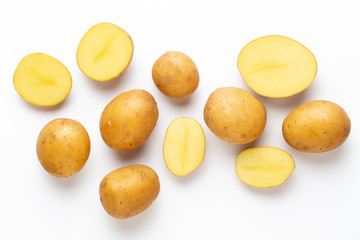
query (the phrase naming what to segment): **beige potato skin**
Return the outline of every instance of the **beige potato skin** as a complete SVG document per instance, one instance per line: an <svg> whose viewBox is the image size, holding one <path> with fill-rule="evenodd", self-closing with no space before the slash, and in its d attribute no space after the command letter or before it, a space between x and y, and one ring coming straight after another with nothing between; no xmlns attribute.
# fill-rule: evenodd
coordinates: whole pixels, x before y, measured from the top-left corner
<svg viewBox="0 0 360 240"><path fill-rule="evenodd" d="M160 91L167 96L174 98L184 98L192 94L197 88L199 84L199 75L198 70L195 64L192 59L185 54L181 52L175 51L169 51L164 54L157 59L153 66L152 71L152 77L155 84Z"/></svg>
<svg viewBox="0 0 360 240"><path fill-rule="evenodd" d="M262 133L265 127L267 116L266 110L263 104L254 96L245 90L234 87L217 88L209 97L205 105L204 112L204 119L206 124L213 133L221 139L230 143L241 144L249 143L257 139Z"/></svg>
<svg viewBox="0 0 360 240"><path fill-rule="evenodd" d="M123 219L132 217L142 212L148 208L158 196L160 189L160 184L158 176L154 170L144 165L133 165L117 169L106 175L101 181L99 191L102 205L108 214L115 218Z"/></svg>
<svg viewBox="0 0 360 240"><path fill-rule="evenodd" d="M101 135L105 143L111 148L117 150L129 150L134 149L145 143L152 132L158 120L159 114L156 101L150 93L144 90L137 89L125 92L119 95L110 102L105 108L101 116L100 123L100 129Z"/></svg>
<svg viewBox="0 0 360 240"><path fill-rule="evenodd" d="M37 141L36 150L39 161L45 170L52 175L58 177L63 178L71 176L75 174L82 169L85 164L86 163L90 153L90 138L85 128L77 121L69 119L59 118L61 119L56 119L50 122L43 128L38 137Z"/></svg>
<svg viewBox="0 0 360 240"><path fill-rule="evenodd" d="M319 153L329 151L338 147L345 142L350 133L351 127L351 123L349 118L345 111L338 105L329 101L320 100L305 103L293 110L285 119L282 126L283 137L290 146L300 151L312 153Z"/></svg>

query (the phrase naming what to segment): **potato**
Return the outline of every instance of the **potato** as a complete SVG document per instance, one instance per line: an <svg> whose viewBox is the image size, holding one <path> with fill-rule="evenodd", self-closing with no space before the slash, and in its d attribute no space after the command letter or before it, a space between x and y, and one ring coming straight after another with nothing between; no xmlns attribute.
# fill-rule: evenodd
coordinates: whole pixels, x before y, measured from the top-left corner
<svg viewBox="0 0 360 240"><path fill-rule="evenodd" d="M144 211L152 204L159 194L160 188L159 178L154 170L144 165L132 165L126 167L120 168L111 172L104 177L101 182L99 187L100 199L103 207L108 214L115 218L123 219L132 217Z"/></svg>
<svg viewBox="0 0 360 240"><path fill-rule="evenodd" d="M262 133L265 127L267 116L265 106L257 98L245 90L234 87L226 87L222 88L219 88L212 92L205 105L204 112L204 118L205 122L211 131L217 136L223 140L232 143L239 144L243 144L251 142L257 139Z"/></svg>
<svg viewBox="0 0 360 240"><path fill-rule="evenodd" d="M13 80L14 87L20 96L29 103L40 106L53 106L63 101L68 95L72 86L72 78L67 68L58 60L48 55L41 53L32 53L23 58L18 65L14 73Z"/></svg>
<svg viewBox="0 0 360 240"><path fill-rule="evenodd" d="M282 128L283 136L286 142L292 147L300 151L314 153L319 153L329 151L338 147L345 142L350 133L351 125L350 119L344 110L338 105L329 101L320 100L305 103L298 107L288 114L283 123Z"/></svg>
<svg viewBox="0 0 360 240"><path fill-rule="evenodd" d="M71 119L59 118L48 123L41 131L38 137L36 148L38 158L43 168L49 173L54 176L62 178L68 177L73 175L80 171L86 163L90 153L90 141L89 136L85 128L78 122Z"/></svg>
<svg viewBox="0 0 360 240"><path fill-rule="evenodd" d="M300 43L292 39L283 36L275 35L270 35L259 38L247 44L240 52L238 58L237 65L241 75L246 84L255 92L263 96L277 98L281 98L294 95L309 87L316 77L317 69L317 63L313 53Z"/></svg>
<svg viewBox="0 0 360 240"><path fill-rule="evenodd" d="M166 165L170 172L177 176L184 176L188 174L200 166L203 160L205 152L205 137L203 129L199 123L195 120L191 118L184 117L180 117L171 122L167 129L164 141L163 150L163 154Z"/></svg>
<svg viewBox="0 0 360 240"><path fill-rule="evenodd" d="M169 51L164 54L157 59L153 66L152 71L152 77L155 84L160 91L167 96L174 98L184 98L190 95L197 89L199 82L199 75L198 70L195 64L190 57L181 52L175 51Z"/></svg>
<svg viewBox="0 0 360 240"><path fill-rule="evenodd" d="M119 27L111 23L99 23L88 30L81 40L78 47L76 56L78 65L81 71L88 77L94 80L101 81L107 81L117 77L126 70L132 59L134 46L131 38L127 32Z"/></svg>
<svg viewBox="0 0 360 240"><path fill-rule="evenodd" d="M154 128L157 122L159 114L156 102L152 95L144 90L137 89L125 92L119 95L108 104L103 111L100 121L100 130L102 138L107 145L113 149L118 150L129 150L137 148L147 140Z"/></svg>
<svg viewBox="0 0 360 240"><path fill-rule="evenodd" d="M275 187L281 185L291 174L295 168L295 164L293 159L291 155L285 151L278 148L266 146L267 147L262 147L250 148L243 151L239 154L236 160L236 173L240 180L246 184L254 187L263 188Z"/></svg>

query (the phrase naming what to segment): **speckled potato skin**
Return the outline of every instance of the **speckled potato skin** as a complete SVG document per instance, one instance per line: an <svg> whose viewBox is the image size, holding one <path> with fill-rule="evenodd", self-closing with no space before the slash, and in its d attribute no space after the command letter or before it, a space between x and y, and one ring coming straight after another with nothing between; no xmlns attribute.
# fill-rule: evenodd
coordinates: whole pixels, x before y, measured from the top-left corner
<svg viewBox="0 0 360 240"><path fill-rule="evenodd" d="M164 94L170 97L175 98L184 98L192 94L197 88L199 84L199 75L198 70L195 64L190 57L183 53L176 51L169 51L164 54L157 59L153 66L152 71L152 77L155 84L160 91Z"/></svg>
<svg viewBox="0 0 360 240"><path fill-rule="evenodd" d="M217 88L209 97L205 105L204 112L204 119L206 124L213 133L221 139L230 143L243 144L251 142L257 139L262 133L265 127L267 116L266 110L263 104L254 96L245 90L234 87Z"/></svg>
<svg viewBox="0 0 360 240"><path fill-rule="evenodd" d="M283 136L286 142L292 147L300 151L312 153L319 153L329 151L338 147L346 140L350 133L351 127L351 123L349 118L345 111L338 105L332 102L321 100L317 101L308 102L298 107L288 114L283 123L282 128Z"/></svg>
<svg viewBox="0 0 360 240"><path fill-rule="evenodd" d="M101 181L99 190L101 203L106 212L113 217L121 219L129 218L142 212L148 208L158 196L160 189L160 184L159 179L155 171L151 168L144 165L133 165L117 169L106 175Z"/></svg>
<svg viewBox="0 0 360 240"><path fill-rule="evenodd" d="M113 149L118 150L129 150L134 149L142 145L148 139L154 128L157 122L159 114L156 101L150 93L144 90L137 89L125 92L119 95L108 104L103 111L100 121L100 130L102 138L107 145Z"/></svg>
<svg viewBox="0 0 360 240"><path fill-rule="evenodd" d="M38 137L37 141L36 150L39 161L45 170L52 175L58 177L63 178L71 176L75 174L82 169L85 164L86 163L90 153L90 138L85 128L77 121L70 119L59 118L50 122L43 128Z"/></svg>

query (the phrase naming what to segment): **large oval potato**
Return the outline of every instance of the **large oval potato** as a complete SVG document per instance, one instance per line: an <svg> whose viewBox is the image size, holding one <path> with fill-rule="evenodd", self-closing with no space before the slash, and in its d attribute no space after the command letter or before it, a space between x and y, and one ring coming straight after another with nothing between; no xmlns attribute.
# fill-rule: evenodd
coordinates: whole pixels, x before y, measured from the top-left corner
<svg viewBox="0 0 360 240"><path fill-rule="evenodd" d="M119 95L108 104L103 111L100 121L100 130L102 138L107 145L113 149L118 150L130 150L138 147L144 143L148 138L156 125L159 115L156 101L150 93L144 90L137 89L125 92Z"/></svg>
<svg viewBox="0 0 360 240"><path fill-rule="evenodd" d="M286 142L295 149L305 152L317 153L329 151L338 147L346 140L350 133L351 125L350 119L344 110L338 105L332 102L320 100L321 101L314 101L305 103L298 107L288 114L283 123L282 128L283 136Z"/></svg>
<svg viewBox="0 0 360 240"><path fill-rule="evenodd" d="M85 128L77 121L70 119L59 118L61 119L56 119L48 123L41 131L38 137L36 148L38 158L41 164L46 171L54 176L63 178L71 176L81 170L87 161L90 153L90 141L89 136Z"/></svg>
<svg viewBox="0 0 360 240"><path fill-rule="evenodd" d="M120 168L109 173L103 178L100 184L99 190L101 203L106 212L113 217L123 219L134 216L142 212L148 208L158 196L160 189L160 184L158 176L154 170L144 165L132 165L126 167Z"/></svg>
<svg viewBox="0 0 360 240"><path fill-rule="evenodd" d="M265 107L257 98L245 90L234 87L217 88L209 97L204 108L204 118L205 122L211 131L217 136L223 140L231 143L242 144L251 142L257 139L262 133L265 127L267 116Z"/></svg>

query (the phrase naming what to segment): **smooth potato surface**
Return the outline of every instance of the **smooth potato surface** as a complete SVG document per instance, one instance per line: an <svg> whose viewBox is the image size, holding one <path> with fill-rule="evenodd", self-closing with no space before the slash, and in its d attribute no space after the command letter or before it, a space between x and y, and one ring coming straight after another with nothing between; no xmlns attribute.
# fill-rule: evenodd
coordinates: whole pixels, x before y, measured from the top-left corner
<svg viewBox="0 0 360 240"><path fill-rule="evenodd" d="M285 141L291 146L296 149L304 152L319 153L329 151L338 147L345 142L350 133L351 127L351 123L349 118L345 111L338 105L332 102L320 100L321 101L314 101L305 103L298 107L288 114L283 123L282 130Z"/></svg>
<svg viewBox="0 0 360 240"><path fill-rule="evenodd" d="M144 165L133 165L117 169L106 175L102 180L99 187L100 199L103 207L109 215L115 218L124 219L134 216L142 212L148 208L158 196L160 189L160 184L158 176L154 170Z"/></svg>

